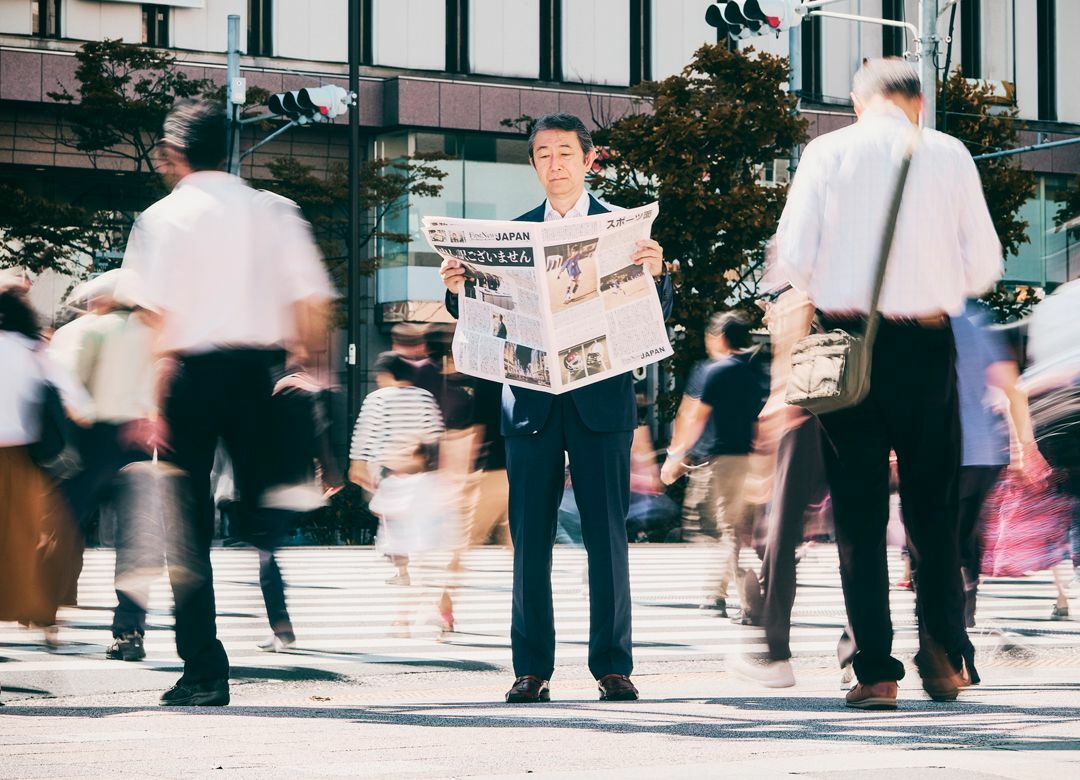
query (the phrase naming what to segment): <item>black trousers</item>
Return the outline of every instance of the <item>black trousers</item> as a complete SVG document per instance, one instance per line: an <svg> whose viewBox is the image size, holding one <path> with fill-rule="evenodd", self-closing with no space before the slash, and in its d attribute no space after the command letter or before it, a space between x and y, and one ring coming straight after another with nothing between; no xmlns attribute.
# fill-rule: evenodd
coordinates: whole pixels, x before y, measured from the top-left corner
<svg viewBox="0 0 1080 780"><path fill-rule="evenodd" d="M567 395L556 396L544 428L536 434L506 437L509 490L509 520L514 549L513 605L511 637L515 675L532 675L548 680L554 671L555 640L551 571L559 504L563 495L566 452L580 516L582 538L588 557L590 608L589 668L596 679L611 673L629 675L632 670L631 607L626 524L629 496L631 431L600 433L589 430L582 421L572 399Z"/></svg>
<svg viewBox="0 0 1080 780"><path fill-rule="evenodd" d="M778 446L773 495L768 516L768 533L762 567L764 586L763 622L771 660L778 661L791 659L790 641L791 615L796 592L796 551L804 536L805 514L810 504L823 498L827 489L822 457L820 425L813 416L807 415L801 422L784 433Z"/></svg>
<svg viewBox="0 0 1080 780"><path fill-rule="evenodd" d="M241 513L247 513L250 523L256 523L256 508L266 483L271 454L271 400L274 378L285 361L282 350L223 350L183 358L163 409L169 426L173 450L170 460L185 473L190 500L185 512L177 514L182 527L169 530L169 571L175 599L177 652L185 663L183 681L194 682L228 678L228 659L216 632L216 609L209 549L213 534L213 507L210 485L210 475L219 438L232 460Z"/></svg>
<svg viewBox="0 0 1080 780"><path fill-rule="evenodd" d="M256 526L242 531L241 536L248 542L257 548L259 557L259 573L260 585L270 626L275 634L294 641L295 636L285 597L285 584L275 554L286 534L299 513L281 509L262 509L254 519Z"/></svg>
<svg viewBox="0 0 1080 780"><path fill-rule="evenodd" d="M959 537L961 565L964 573L965 586L968 591L973 591L977 586L980 573L983 548L982 543L982 530L980 522L983 506L988 496L997 483L1005 466L964 466L960 473L959 502Z"/></svg>
<svg viewBox="0 0 1080 780"><path fill-rule="evenodd" d="M955 665L968 645L963 613L964 598L958 546L958 484L960 464L960 432L955 370L955 347L950 327L930 328L884 320L874 346L871 388L868 398L854 407L822 416L824 456L833 505L843 587L848 614L858 650L853 661L856 675L863 684L902 679L904 665L892 656L893 631L889 607L889 582L886 554L886 529L889 517L889 450L896 452L904 520L909 540L919 556L919 586L916 594L922 652L944 651Z"/></svg>

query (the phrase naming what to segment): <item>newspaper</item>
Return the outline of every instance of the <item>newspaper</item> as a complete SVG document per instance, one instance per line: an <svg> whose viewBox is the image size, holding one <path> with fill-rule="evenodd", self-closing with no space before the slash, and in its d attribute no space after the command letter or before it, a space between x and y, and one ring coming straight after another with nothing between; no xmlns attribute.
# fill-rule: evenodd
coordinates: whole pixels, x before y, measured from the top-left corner
<svg viewBox="0 0 1080 780"><path fill-rule="evenodd" d="M659 207L655 203L639 208L543 223L427 217L422 230L434 250L444 258L457 258L466 272L453 348L457 370L466 374L518 386L558 394L585 386L661 360L672 354L656 285L644 268L630 261L637 241L648 238Z"/></svg>

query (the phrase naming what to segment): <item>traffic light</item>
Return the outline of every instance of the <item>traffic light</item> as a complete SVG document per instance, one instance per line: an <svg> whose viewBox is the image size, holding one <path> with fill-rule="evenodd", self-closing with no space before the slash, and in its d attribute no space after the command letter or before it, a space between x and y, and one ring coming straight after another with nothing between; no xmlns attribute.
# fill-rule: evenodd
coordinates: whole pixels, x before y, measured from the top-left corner
<svg viewBox="0 0 1080 780"><path fill-rule="evenodd" d="M800 4L799 0L727 0L711 4L706 11L706 22L717 28L719 32L725 29L730 36L737 39L743 39L770 33L778 34L799 23L801 17L795 10Z"/></svg>
<svg viewBox="0 0 1080 780"><path fill-rule="evenodd" d="M327 86L306 88L272 95L267 102L267 108L272 114L303 123L329 121L347 112L353 100L352 93L338 86L328 85Z"/></svg>
<svg viewBox="0 0 1080 780"><path fill-rule="evenodd" d="M351 104L351 93L338 86L329 85L316 88L305 88L300 90L296 101L302 109L309 110L330 120L334 119L339 115L347 113L348 109Z"/></svg>

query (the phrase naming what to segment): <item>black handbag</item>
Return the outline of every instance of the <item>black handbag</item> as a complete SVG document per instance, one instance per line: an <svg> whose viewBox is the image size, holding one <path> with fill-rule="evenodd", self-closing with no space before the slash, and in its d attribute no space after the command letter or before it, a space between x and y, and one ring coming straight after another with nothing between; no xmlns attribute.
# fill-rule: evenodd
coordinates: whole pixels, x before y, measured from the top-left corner
<svg viewBox="0 0 1080 780"><path fill-rule="evenodd" d="M82 466L76 443L76 427L65 411L60 393L54 384L46 380L43 384L42 398L40 412L40 431L38 439L28 446L29 456L44 471L57 479L67 479L79 472Z"/></svg>
<svg viewBox="0 0 1080 780"><path fill-rule="evenodd" d="M877 310L904 190L914 152L920 136L917 129L912 135L903 157L888 214L877 263L866 328L863 334L853 334L841 329L806 336L794 345L791 355L791 371L785 401L819 415L855 406L869 394L873 346L880 315Z"/></svg>

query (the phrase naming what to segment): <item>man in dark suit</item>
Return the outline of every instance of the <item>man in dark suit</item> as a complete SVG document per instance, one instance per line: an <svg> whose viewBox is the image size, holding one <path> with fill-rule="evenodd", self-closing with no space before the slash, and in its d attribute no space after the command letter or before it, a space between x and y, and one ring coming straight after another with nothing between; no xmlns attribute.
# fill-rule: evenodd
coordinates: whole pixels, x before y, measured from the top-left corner
<svg viewBox="0 0 1080 780"><path fill-rule="evenodd" d="M504 385L502 397L502 430L505 437L510 488L509 510L514 552L513 614L511 636L516 681L505 697L508 702L549 701L548 681L554 669L555 638L551 582L552 553L558 509L564 486L564 453L569 454L569 466L582 519L582 533L589 560L590 627L589 668L598 682L601 700L634 700L639 696L629 677L632 671L631 616L626 521L629 506L630 448L637 417L632 378L628 373L559 395ZM539 207L517 218L521 221L540 222L609 212L608 208L585 192L585 178L597 157L590 134L579 118L562 112L539 118L529 138L529 158L548 197ZM662 247L654 240L639 241L632 259L655 278L665 316L670 313L673 295L670 280L664 269ZM458 296L465 284L465 272L458 260L444 260L440 272L447 289L446 307L453 316L458 316Z"/></svg>

